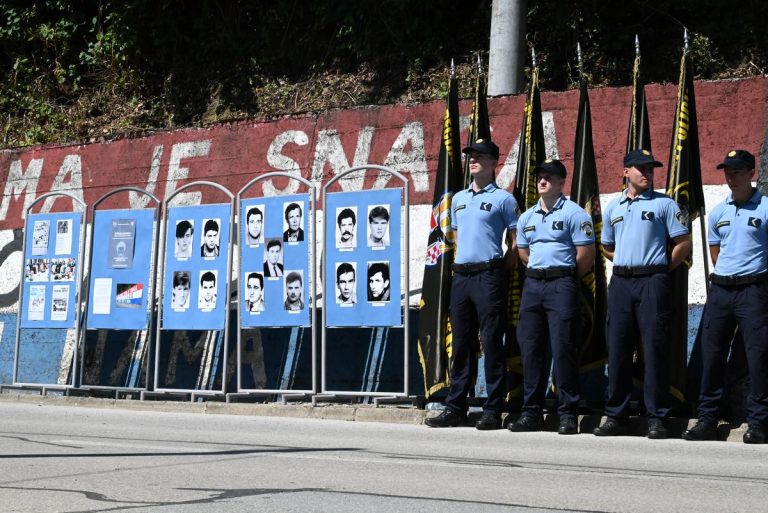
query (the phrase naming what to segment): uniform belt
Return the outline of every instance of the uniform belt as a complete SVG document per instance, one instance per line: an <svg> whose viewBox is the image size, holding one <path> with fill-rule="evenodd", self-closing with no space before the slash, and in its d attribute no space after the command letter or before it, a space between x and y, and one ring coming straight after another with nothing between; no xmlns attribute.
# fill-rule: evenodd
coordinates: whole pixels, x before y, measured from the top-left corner
<svg viewBox="0 0 768 513"><path fill-rule="evenodd" d="M489 261L476 263L465 263L461 264L457 263L452 264L452 268L456 273L463 274L469 274L487 270L501 268L504 264L504 258L498 258Z"/></svg>
<svg viewBox="0 0 768 513"><path fill-rule="evenodd" d="M547 280L567 276L574 276L576 271L575 267L552 267L548 268L526 268L526 276L530 278Z"/></svg>
<svg viewBox="0 0 768 513"><path fill-rule="evenodd" d="M657 265L653 266L638 266L634 267L626 266L613 266L613 274L624 277L640 277L655 274L668 273L668 266L664 265Z"/></svg>
<svg viewBox="0 0 768 513"><path fill-rule="evenodd" d="M728 276L718 275L714 273L710 274L710 282L722 286L739 286L759 283L768 282L768 272L750 275Z"/></svg>

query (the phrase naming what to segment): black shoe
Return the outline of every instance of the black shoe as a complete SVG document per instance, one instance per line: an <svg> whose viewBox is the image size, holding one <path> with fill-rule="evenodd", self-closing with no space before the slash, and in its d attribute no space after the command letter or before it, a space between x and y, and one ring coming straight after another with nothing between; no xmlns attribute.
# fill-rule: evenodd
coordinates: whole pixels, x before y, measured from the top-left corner
<svg viewBox="0 0 768 513"><path fill-rule="evenodd" d="M662 419L654 418L648 420L648 431L647 438L652 439L666 439L668 436L668 431Z"/></svg>
<svg viewBox="0 0 768 513"><path fill-rule="evenodd" d="M593 434L597 436L621 436L627 434L627 426L625 422L622 422L616 419L608 418L602 425L597 428L593 429Z"/></svg>
<svg viewBox="0 0 768 513"><path fill-rule="evenodd" d="M693 427L685 431L682 436L684 440L695 441L717 440L718 436L717 431L716 424L712 422L699 420Z"/></svg>
<svg viewBox="0 0 768 513"><path fill-rule="evenodd" d="M562 418L559 423L558 434L565 435L578 434L578 425L576 419L568 417L569 418Z"/></svg>
<svg viewBox="0 0 768 513"><path fill-rule="evenodd" d="M425 424L430 427L442 428L443 427L454 427L462 425L464 422L466 417L448 409L444 409L443 412L436 416L427 418L425 420Z"/></svg>
<svg viewBox="0 0 768 513"><path fill-rule="evenodd" d="M766 443L766 436L764 428L760 424L754 423L749 423L747 432L743 435L743 442L747 444L762 444Z"/></svg>
<svg viewBox="0 0 768 513"><path fill-rule="evenodd" d="M497 430L501 428L501 417L499 413L490 411L484 411L480 419L476 422L475 427L478 430Z"/></svg>
<svg viewBox="0 0 768 513"><path fill-rule="evenodd" d="M541 430L542 426L542 418L539 416L522 415L515 422L508 425L508 430L515 432L532 432Z"/></svg>

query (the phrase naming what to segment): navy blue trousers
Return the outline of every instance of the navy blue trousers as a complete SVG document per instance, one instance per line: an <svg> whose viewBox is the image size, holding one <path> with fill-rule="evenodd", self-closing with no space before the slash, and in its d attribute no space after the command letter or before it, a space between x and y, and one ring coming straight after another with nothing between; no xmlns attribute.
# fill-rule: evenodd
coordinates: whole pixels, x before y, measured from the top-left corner
<svg viewBox="0 0 768 513"><path fill-rule="evenodd" d="M768 283L730 287L712 284L709 290L702 323L702 379L698 410L698 419L712 423L718 419L718 407L723 394L730 345L737 323L742 334L745 349L750 382L749 392L747 398L747 422L768 425Z"/></svg>
<svg viewBox="0 0 768 513"><path fill-rule="evenodd" d="M649 418L666 419L670 410L668 340L672 308L671 301L670 278L668 274L661 273L640 277L630 277L612 276L608 293L608 307L606 325L608 356L608 385L606 393L606 415L610 418L624 420L628 418L631 393L634 344L635 338L630 334L638 332L641 340L644 358L644 402Z"/></svg>
<svg viewBox="0 0 768 513"><path fill-rule="evenodd" d="M507 290L507 274L504 269L498 268L464 275L456 273L452 281L450 314L451 318L452 332L451 386L445 402L447 409L463 415L467 410L467 398L477 372L478 330L483 352L487 394L487 399L483 407L485 411L500 413L504 408L506 372L506 354L503 341L506 324Z"/></svg>
<svg viewBox="0 0 768 513"><path fill-rule="evenodd" d="M523 289L517 331L517 337L521 352L523 368L523 400L522 415L537 416L542 415L549 372L546 366L547 347L551 347L554 380L558 394L560 418L576 418L579 399L578 359L578 336L580 329L580 315L577 280L573 275L549 280L526 278Z"/></svg>

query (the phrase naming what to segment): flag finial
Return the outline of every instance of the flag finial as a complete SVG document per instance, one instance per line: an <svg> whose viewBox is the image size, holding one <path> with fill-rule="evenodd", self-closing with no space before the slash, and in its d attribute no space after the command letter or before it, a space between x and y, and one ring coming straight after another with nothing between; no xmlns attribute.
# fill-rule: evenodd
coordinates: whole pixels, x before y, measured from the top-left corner
<svg viewBox="0 0 768 513"><path fill-rule="evenodd" d="M578 43L577 41L577 59L579 68L581 71L582 65L582 52L579 41Z"/></svg>
<svg viewBox="0 0 768 513"><path fill-rule="evenodd" d="M455 77L455 65L453 57L451 60L450 71L450 77L453 78Z"/></svg>
<svg viewBox="0 0 768 513"><path fill-rule="evenodd" d="M635 52L637 57L641 56L640 55L640 44L638 35L636 33L635 40Z"/></svg>
<svg viewBox="0 0 768 513"><path fill-rule="evenodd" d="M476 64L477 68L477 72L478 74L482 74L482 62L481 57L479 52L477 55L477 60Z"/></svg>
<svg viewBox="0 0 768 513"><path fill-rule="evenodd" d="M532 46L531 51L532 63L532 67L534 67L535 68L537 66L535 50Z"/></svg>
<svg viewBox="0 0 768 513"><path fill-rule="evenodd" d="M684 50L688 51L689 41L688 31L686 27L684 27Z"/></svg>

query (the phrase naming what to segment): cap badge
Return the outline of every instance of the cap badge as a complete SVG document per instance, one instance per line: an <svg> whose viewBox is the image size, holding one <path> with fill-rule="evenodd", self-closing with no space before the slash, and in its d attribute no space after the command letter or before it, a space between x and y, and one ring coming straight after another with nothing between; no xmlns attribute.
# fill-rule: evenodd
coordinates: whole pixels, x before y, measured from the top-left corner
<svg viewBox="0 0 768 513"><path fill-rule="evenodd" d="M642 152L645 155L650 155L650 152L647 150L643 149Z"/></svg>
<svg viewBox="0 0 768 513"><path fill-rule="evenodd" d="M733 150L729 152L727 156L730 157L734 157L736 155L736 151L734 150Z"/></svg>
<svg viewBox="0 0 768 513"><path fill-rule="evenodd" d="M554 161L551 159L547 159L546 158L545 163L549 164L547 163L551 163Z"/></svg>
<svg viewBox="0 0 768 513"><path fill-rule="evenodd" d="M478 139L474 142L479 143L483 143L484 141L484 139L480 138L482 139Z"/></svg>

